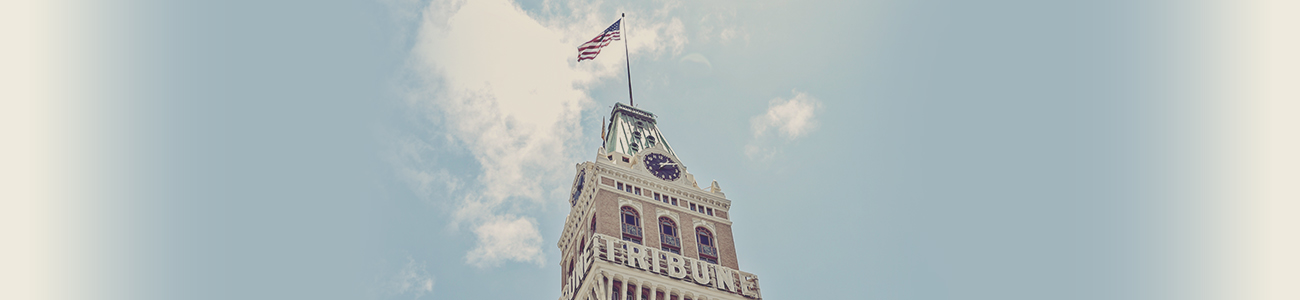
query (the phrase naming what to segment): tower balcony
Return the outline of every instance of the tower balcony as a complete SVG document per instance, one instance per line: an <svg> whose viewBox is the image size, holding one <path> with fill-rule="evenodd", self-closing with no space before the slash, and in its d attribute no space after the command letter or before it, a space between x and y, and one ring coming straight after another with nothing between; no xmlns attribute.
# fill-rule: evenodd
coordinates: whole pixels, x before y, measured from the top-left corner
<svg viewBox="0 0 1300 300"><path fill-rule="evenodd" d="M626 235L631 235L639 238L642 237L642 230L640 226L630 224L622 223L622 232Z"/></svg>
<svg viewBox="0 0 1300 300"><path fill-rule="evenodd" d="M671 246L680 249L681 247L681 243L679 238L674 236L662 235L661 238L662 236L661 242L665 245Z"/></svg>
<svg viewBox="0 0 1300 300"><path fill-rule="evenodd" d="M700 244L698 246L699 253L710 257L718 257L718 254L716 248L712 246Z"/></svg>

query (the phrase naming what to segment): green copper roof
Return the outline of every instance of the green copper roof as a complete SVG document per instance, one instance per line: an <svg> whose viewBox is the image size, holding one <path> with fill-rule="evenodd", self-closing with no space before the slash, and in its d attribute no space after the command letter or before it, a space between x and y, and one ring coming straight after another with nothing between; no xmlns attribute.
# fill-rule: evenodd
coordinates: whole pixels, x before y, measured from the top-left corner
<svg viewBox="0 0 1300 300"><path fill-rule="evenodd" d="M611 113L609 128L606 135L604 148L606 153L617 152L630 155L634 155L639 151L656 146L661 147L675 156L671 148L657 127L654 114L649 112L619 103L616 103Z"/></svg>

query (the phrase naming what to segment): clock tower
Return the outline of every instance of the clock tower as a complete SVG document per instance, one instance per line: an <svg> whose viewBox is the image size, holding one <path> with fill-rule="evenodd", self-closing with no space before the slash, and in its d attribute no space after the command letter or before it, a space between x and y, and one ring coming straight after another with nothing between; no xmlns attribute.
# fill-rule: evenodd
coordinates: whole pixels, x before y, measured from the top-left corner
<svg viewBox="0 0 1300 300"><path fill-rule="evenodd" d="M762 299L757 276L740 270L738 265L729 216L731 204L715 180L708 188L700 188L657 127L655 114L619 103L612 110L607 130L602 130L603 145L596 153L595 160L578 164L570 200L571 208L559 241L561 300L679 300Z"/></svg>

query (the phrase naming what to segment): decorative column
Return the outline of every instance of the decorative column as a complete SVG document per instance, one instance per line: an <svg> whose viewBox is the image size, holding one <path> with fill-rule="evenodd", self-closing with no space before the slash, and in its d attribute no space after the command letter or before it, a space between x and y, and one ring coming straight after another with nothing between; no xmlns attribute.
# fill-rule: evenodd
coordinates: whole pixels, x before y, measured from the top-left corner
<svg viewBox="0 0 1300 300"><path fill-rule="evenodd" d="M642 298L642 294L644 286L644 281L638 281L635 294L634 300L641 300Z"/></svg>
<svg viewBox="0 0 1300 300"><path fill-rule="evenodd" d="M629 294L628 288L629 286L629 282L628 277L625 276L622 281L622 288L620 291L620 295L619 300L623 300L627 299L627 294Z"/></svg>
<svg viewBox="0 0 1300 300"><path fill-rule="evenodd" d="M607 272L601 271L607 281L607 285L606 283L605 288L604 294L607 299L612 298L613 294L614 278Z"/></svg>

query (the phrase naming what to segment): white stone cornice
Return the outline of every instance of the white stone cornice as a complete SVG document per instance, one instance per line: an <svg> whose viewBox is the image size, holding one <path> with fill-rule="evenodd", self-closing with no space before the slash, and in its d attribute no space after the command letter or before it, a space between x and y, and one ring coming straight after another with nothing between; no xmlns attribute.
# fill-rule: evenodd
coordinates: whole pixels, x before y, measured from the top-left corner
<svg viewBox="0 0 1300 300"><path fill-rule="evenodd" d="M684 188L674 183L662 181L647 174L643 174L597 162L593 173L621 182L628 183L666 195L694 203L708 204L718 210L729 211L731 201L708 192L697 188ZM692 212L683 207L674 207L674 209L689 213L699 218L704 218L728 225L732 224L731 220L717 216L710 216L704 213ZM610 187L601 186L600 189L607 189L619 193L621 197L625 197L650 201L648 196L642 196L633 194ZM593 185L601 185L600 180L596 179Z"/></svg>

